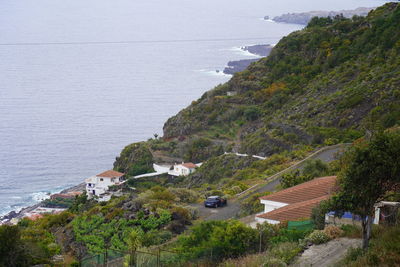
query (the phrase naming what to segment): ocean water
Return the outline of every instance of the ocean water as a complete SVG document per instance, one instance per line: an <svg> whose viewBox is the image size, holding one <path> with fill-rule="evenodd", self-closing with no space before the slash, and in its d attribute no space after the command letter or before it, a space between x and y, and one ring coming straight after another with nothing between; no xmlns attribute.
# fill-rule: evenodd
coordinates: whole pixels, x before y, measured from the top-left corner
<svg viewBox="0 0 400 267"><path fill-rule="evenodd" d="M147 140L155 133L162 134L163 122L213 87L228 80L230 76L216 73L217 69L222 70L228 61L254 57L237 48L245 45L277 43L281 37L302 27L298 25L280 24L262 20L265 15L274 16L282 13L315 10L335 10L353 8L361 6L379 6L386 1L368 0L343 0L327 1L305 0L254 0L250 2L234 0L158 0L1 0L0 5L0 215L34 203L66 187L82 182L84 178L111 168L114 160L124 146L136 141Z"/></svg>

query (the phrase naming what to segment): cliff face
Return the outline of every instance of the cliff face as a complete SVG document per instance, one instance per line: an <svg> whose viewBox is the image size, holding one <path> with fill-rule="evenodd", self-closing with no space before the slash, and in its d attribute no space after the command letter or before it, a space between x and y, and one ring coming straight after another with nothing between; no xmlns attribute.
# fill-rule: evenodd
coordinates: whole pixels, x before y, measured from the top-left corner
<svg viewBox="0 0 400 267"><path fill-rule="evenodd" d="M119 157L117 157L114 163L114 169L118 171L122 172L130 176L134 176L140 174L154 171L152 165L153 161L153 157L146 143L142 142L143 143L136 143L129 145L123 149Z"/></svg>
<svg viewBox="0 0 400 267"><path fill-rule="evenodd" d="M231 149L252 154L267 155L283 150L290 149L297 144L311 144L347 142L364 135L365 131L390 127L400 122L400 33L400 9L398 4L390 3L370 13L367 17L342 18L314 18L305 29L291 34L280 41L272 51L269 57L258 61L242 72L236 73L230 81L207 92L199 99L167 121L164 126L164 139L171 140L175 138L187 140L195 136L204 136L213 141L218 141L223 144L225 149Z"/></svg>

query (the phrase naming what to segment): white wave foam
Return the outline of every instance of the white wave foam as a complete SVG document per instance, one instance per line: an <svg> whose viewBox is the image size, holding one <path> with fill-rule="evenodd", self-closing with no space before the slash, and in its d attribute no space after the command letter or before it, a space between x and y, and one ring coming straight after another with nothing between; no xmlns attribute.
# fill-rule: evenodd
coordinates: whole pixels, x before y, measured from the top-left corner
<svg viewBox="0 0 400 267"><path fill-rule="evenodd" d="M272 19L259 18L259 20L272 23L277 23Z"/></svg>
<svg viewBox="0 0 400 267"><path fill-rule="evenodd" d="M215 71L203 69L197 70L194 71L199 72L200 72L207 75L214 76L224 77L228 78L232 76L233 75L227 74L226 75L223 71L223 70L226 66L224 67L220 70L217 71L216 69Z"/></svg>
<svg viewBox="0 0 400 267"><path fill-rule="evenodd" d="M249 57L258 58L261 56L248 52L250 51L244 50L244 47L233 47L227 50L234 52L236 54L240 54L238 55ZM252 45L247 45L250 46Z"/></svg>
<svg viewBox="0 0 400 267"><path fill-rule="evenodd" d="M216 72L218 71L206 71L203 73L214 76L226 77L230 77L233 76L229 74L225 74L221 69L220 71Z"/></svg>
<svg viewBox="0 0 400 267"><path fill-rule="evenodd" d="M31 198L36 202L39 202L47 199L50 198L50 192L38 192L30 194Z"/></svg>

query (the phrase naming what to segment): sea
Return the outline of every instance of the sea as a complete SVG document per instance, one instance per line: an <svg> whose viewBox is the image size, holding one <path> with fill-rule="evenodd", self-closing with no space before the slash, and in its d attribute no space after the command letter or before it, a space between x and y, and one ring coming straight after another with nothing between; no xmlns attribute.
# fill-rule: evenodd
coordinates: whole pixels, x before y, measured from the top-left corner
<svg viewBox="0 0 400 267"><path fill-rule="evenodd" d="M284 13L317 10L336 10L378 6L387 1L371 0L255 0L249 1L233 0L14 0L1 0L0 5L0 215L34 204L63 189L82 182L88 177L113 167L113 162L123 148L130 143L150 139L155 134L162 135L163 122L198 98L206 91L229 80L231 76L216 71L222 70L228 61L256 57L242 50L242 46L257 44L275 44L284 36L303 27L299 25L274 23L270 20L263 20L264 16L273 17Z"/></svg>

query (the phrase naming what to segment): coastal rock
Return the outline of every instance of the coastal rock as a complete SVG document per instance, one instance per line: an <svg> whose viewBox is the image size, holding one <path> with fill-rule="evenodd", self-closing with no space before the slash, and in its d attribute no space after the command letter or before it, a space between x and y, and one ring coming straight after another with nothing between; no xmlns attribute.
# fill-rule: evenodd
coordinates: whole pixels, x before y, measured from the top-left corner
<svg viewBox="0 0 400 267"><path fill-rule="evenodd" d="M265 44L260 44L262 45L258 45L246 46L242 48L245 51L247 51L251 53L259 56L264 57L268 56L273 48L273 45Z"/></svg>
<svg viewBox="0 0 400 267"><path fill-rule="evenodd" d="M227 74L232 75L237 72L240 72L246 69L250 64L259 60L261 58L255 58L253 59L246 59L234 61L229 61L227 65L223 71L223 73ZM268 56L273 48L273 45L263 44L261 45L255 45L242 47L241 49L250 53L261 57L265 57Z"/></svg>
<svg viewBox="0 0 400 267"><path fill-rule="evenodd" d="M246 69L250 64L259 60L258 58L256 59L247 59L235 61L230 61L227 63L227 67L222 71L226 74L228 74L232 75L237 72L240 72Z"/></svg>

